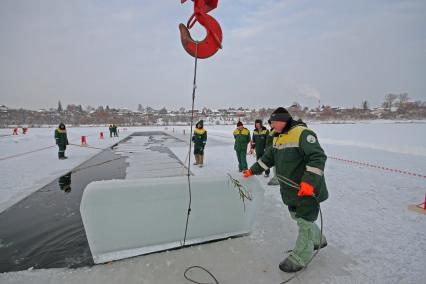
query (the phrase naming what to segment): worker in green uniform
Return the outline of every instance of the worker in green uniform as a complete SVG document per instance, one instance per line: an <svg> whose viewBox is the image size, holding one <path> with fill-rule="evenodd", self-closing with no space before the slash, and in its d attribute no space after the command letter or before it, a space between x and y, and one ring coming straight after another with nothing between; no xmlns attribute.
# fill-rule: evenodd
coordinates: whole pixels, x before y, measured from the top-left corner
<svg viewBox="0 0 426 284"><path fill-rule="evenodd" d="M112 137L113 133L113 125L111 124L110 123L109 128L110 137Z"/></svg>
<svg viewBox="0 0 426 284"><path fill-rule="evenodd" d="M203 167L204 155L204 151L207 140L207 131L204 129L203 124L203 120L200 120L197 124L192 137L192 141L194 144L194 150L195 160L194 165L198 165L199 167Z"/></svg>
<svg viewBox="0 0 426 284"><path fill-rule="evenodd" d="M279 264L279 268L286 272L295 272L300 270L308 264L312 257L314 250L327 245L325 237L321 235L321 231L315 223L319 213L319 203L329 198L324 176L324 168L327 157L319 143L316 134L311 130L301 120L295 121L285 108L279 106L271 115L271 119L275 132L273 144L257 162L249 169L244 172L244 177L249 177L254 174L259 174L275 165L280 185L280 191L283 202L287 205L291 216L297 223L298 229L298 235L295 247L285 259Z"/></svg>
<svg viewBox="0 0 426 284"><path fill-rule="evenodd" d="M240 120L237 124L237 128L235 129L233 133L235 141L234 145L234 149L236 153L238 162L239 171L241 172L247 169L247 163L246 159L247 151L247 147L251 139L250 136L250 131L246 128L244 127L242 122Z"/></svg>
<svg viewBox="0 0 426 284"><path fill-rule="evenodd" d="M67 137L66 127L65 127L64 123L60 123L58 127L55 131L55 132L54 136L59 149L58 153L58 157L60 160L67 159L67 158L65 155L66 146L69 145Z"/></svg>
<svg viewBox="0 0 426 284"><path fill-rule="evenodd" d="M254 149L256 154L256 159L259 160L265 152L267 139L269 135L269 132L266 127L263 126L262 120L258 119L256 120L255 121L255 128L253 132L252 138L251 153L252 153ZM265 177L269 176L270 171L269 169L265 171Z"/></svg>

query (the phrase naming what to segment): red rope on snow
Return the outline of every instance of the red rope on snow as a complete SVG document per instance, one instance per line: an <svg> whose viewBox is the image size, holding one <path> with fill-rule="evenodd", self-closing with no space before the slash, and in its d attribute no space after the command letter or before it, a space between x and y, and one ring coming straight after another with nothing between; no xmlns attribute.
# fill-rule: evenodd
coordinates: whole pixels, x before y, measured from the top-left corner
<svg viewBox="0 0 426 284"><path fill-rule="evenodd" d="M413 176L414 176L426 179L426 175L415 173L403 170L390 168L384 166L371 164L364 162L362 162L351 160L340 158L338 157L328 156L328 158L345 162L353 164L355 164L370 167L397 173Z"/></svg>
<svg viewBox="0 0 426 284"><path fill-rule="evenodd" d="M1 161L17 157L29 154L36 152L41 151L54 147L56 147L56 145L53 145L46 147L30 151L13 155L0 158L0 162ZM83 148L90 148L103 150L103 148L99 148L87 146ZM81 147L81 145L74 144L71 143L68 145L79 146ZM93 134L91 135L86 135L86 137L94 136L96 135L97 137L97 134ZM9 136L11 136L10 134Z"/></svg>
<svg viewBox="0 0 426 284"><path fill-rule="evenodd" d="M0 161L1 161L17 157L32 153L48 149L49 148L55 147L57 145L53 145L51 146L50 146L38 149L31 151L26 152L18 154L5 157L1 158L0 157Z"/></svg>

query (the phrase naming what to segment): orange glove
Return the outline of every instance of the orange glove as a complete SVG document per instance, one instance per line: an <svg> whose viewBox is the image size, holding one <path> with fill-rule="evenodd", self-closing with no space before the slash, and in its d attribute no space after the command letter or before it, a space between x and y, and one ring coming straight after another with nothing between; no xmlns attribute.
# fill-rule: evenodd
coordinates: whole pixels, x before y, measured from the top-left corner
<svg viewBox="0 0 426 284"><path fill-rule="evenodd" d="M300 197L303 196L313 196L314 194L314 187L308 183L302 181L300 184L300 188L297 195Z"/></svg>
<svg viewBox="0 0 426 284"><path fill-rule="evenodd" d="M248 169L244 171L244 177L248 178L249 177L253 175L252 171L249 169Z"/></svg>

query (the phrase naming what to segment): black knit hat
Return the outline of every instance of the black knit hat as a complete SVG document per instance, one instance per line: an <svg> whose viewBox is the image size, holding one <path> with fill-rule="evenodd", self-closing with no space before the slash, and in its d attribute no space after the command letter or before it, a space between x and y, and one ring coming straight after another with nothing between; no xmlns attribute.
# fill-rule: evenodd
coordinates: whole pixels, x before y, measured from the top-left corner
<svg viewBox="0 0 426 284"><path fill-rule="evenodd" d="M196 127L204 128L203 127L203 120L201 120L197 122Z"/></svg>
<svg viewBox="0 0 426 284"><path fill-rule="evenodd" d="M243 124L240 120L239 122L238 120L237 127L242 126L243 126Z"/></svg>
<svg viewBox="0 0 426 284"><path fill-rule="evenodd" d="M278 107L271 115L270 120L273 121L277 121L288 122L290 121L292 117L286 109L282 107Z"/></svg>

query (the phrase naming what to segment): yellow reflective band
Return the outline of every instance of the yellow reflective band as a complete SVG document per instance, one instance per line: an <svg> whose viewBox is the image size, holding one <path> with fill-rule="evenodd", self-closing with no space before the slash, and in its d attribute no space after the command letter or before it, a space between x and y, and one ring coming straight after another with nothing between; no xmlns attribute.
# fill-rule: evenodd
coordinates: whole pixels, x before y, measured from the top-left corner
<svg viewBox="0 0 426 284"><path fill-rule="evenodd" d="M284 134L280 134L278 137L274 137L273 143L275 144L273 145L282 145L290 143L294 143L298 145L301 133L308 128L307 128L303 126L296 126L288 131L288 132Z"/></svg>
<svg viewBox="0 0 426 284"><path fill-rule="evenodd" d="M203 134L207 131L203 128L202 129L195 128L194 131L196 134Z"/></svg>
<svg viewBox="0 0 426 284"><path fill-rule="evenodd" d="M249 135L249 130L246 128L244 128L240 131L237 127L236 131L235 129L233 133L234 135L238 135L242 134L240 135L245 135L245 136Z"/></svg>

